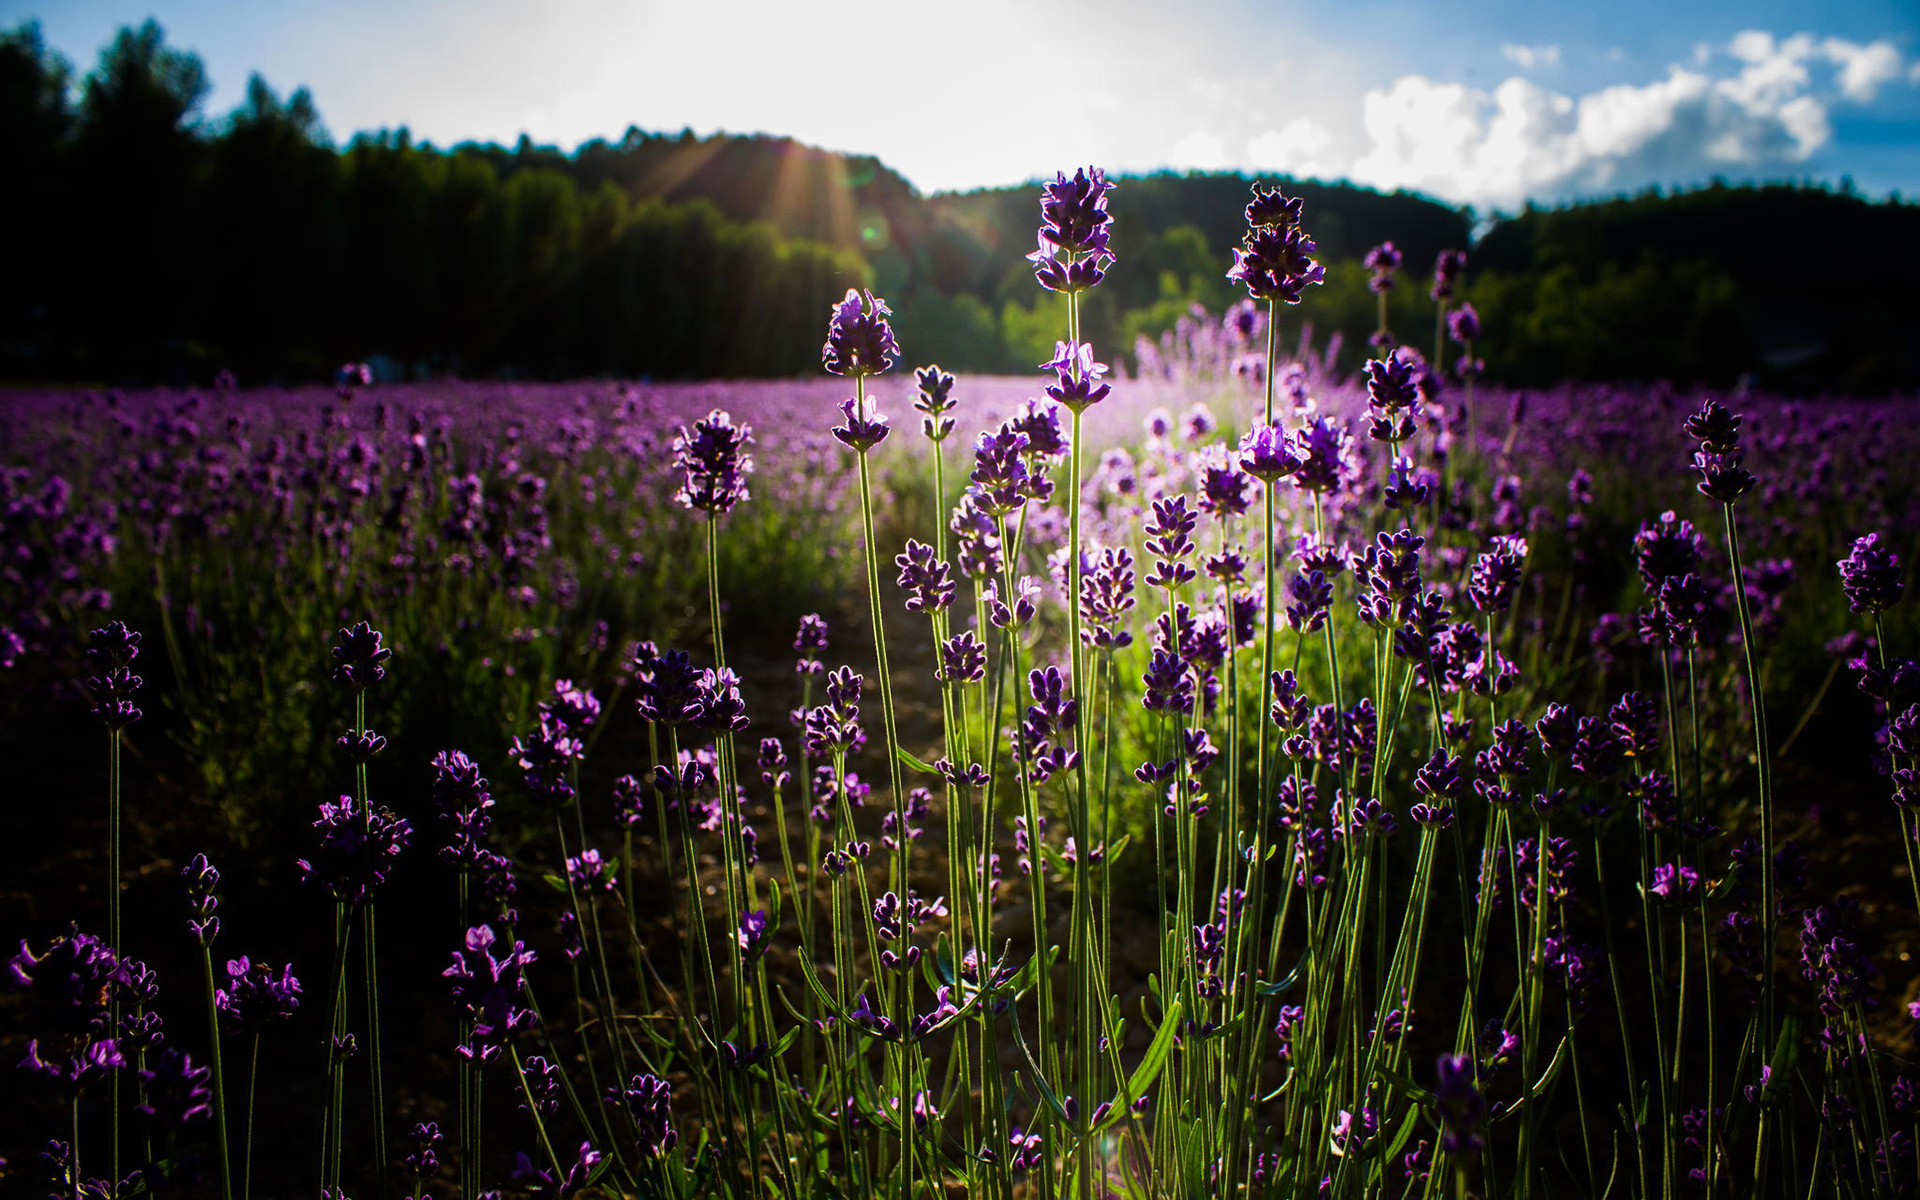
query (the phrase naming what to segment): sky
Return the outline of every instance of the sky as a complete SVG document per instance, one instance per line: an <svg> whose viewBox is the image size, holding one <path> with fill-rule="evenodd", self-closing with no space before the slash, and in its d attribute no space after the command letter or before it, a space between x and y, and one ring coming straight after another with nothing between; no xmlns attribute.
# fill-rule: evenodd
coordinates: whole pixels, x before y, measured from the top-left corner
<svg viewBox="0 0 1920 1200"><path fill-rule="evenodd" d="M626 130L776 133L836 150L875 154L925 192L1018 183L1086 163L1112 170L1245 169L1416 190L1485 212L1713 179L1849 179L1865 193L1920 198L1920 0L1618 0L1608 5L1512 0L1346 0L1342 3L1232 0L900 0L885 2L560 0L0 0L0 27L37 18L47 42L85 73L118 27L157 17L170 45L198 52L214 85L204 113L215 120L236 106L256 69L281 93L309 86L332 137L403 125L437 145L530 137L565 148Z"/></svg>

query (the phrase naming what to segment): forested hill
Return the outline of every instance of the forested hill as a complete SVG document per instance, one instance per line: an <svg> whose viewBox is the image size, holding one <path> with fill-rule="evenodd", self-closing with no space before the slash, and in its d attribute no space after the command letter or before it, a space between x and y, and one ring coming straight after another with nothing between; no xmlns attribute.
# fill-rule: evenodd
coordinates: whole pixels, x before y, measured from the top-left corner
<svg viewBox="0 0 1920 1200"><path fill-rule="evenodd" d="M0 146L21 182L0 191L0 218L22 233L0 302L0 378L186 381L229 366L248 381L316 377L343 359L379 356L399 370L554 376L611 373L672 377L794 374L814 370L826 304L848 286L873 285L895 308L907 359L975 370L1022 371L1049 355L1057 316L1026 270L1037 214L1035 186L925 195L875 157L813 148L782 137L628 132L567 151L531 144L436 147L392 130L331 143L304 88L283 99L257 75L235 113L207 115L204 68L152 24L122 31L84 78L46 49L33 25L0 35ZM1518 383L1573 376L1728 380L1750 373L1798 387L1872 389L1913 383L1920 370L1903 332L1920 312L1889 276L1920 247L1920 211L1813 188L1718 188L1542 211L1490 222L1474 244L1473 214L1416 195L1286 180L1306 201L1306 221L1328 265L1328 282L1288 317L1361 347L1376 318L1359 257L1387 238L1405 251L1409 280L1390 297L1394 328L1421 344L1432 321L1424 281L1439 249L1470 248L1467 294L1483 311L1489 372ZM1237 297L1225 277L1250 180L1238 174L1120 176L1112 200L1120 260L1085 309L1085 329L1104 357L1124 360L1137 335L1159 333L1197 303L1218 312Z"/></svg>

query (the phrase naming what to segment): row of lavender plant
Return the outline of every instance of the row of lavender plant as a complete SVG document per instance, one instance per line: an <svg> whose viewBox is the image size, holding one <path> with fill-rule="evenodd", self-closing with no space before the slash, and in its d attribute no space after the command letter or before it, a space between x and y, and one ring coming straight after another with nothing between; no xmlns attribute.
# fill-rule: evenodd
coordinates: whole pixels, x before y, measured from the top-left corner
<svg viewBox="0 0 1920 1200"><path fill-rule="evenodd" d="M901 354L885 302L857 288L832 308L823 364L855 385L831 434L854 455L871 674L827 665L828 621L800 623L799 707L745 755L748 699L727 654L727 541L751 495L753 432L721 410L683 426L671 448L678 503L698 516L706 605L697 653L641 642L630 659L632 771L589 801L582 770L614 713L591 688L557 680L507 752L525 801L501 827L482 765L461 749L432 757L433 838L458 887L448 900L455 1135L416 1123L403 1177L392 1174L376 898L423 831L370 795L380 689L409 668L367 622L340 631L333 650L346 774L300 873L335 904L315 1067L323 1108L310 1135L313 1191L443 1187L448 1157L464 1197L501 1185L538 1195L933 1195L1289 1195L1867 1193L1911 1190L1916 1096L1872 1003L1857 903L1808 904L1805 859L1779 831L1764 633L1784 589L1743 555L1741 511L1754 494L1741 418L1710 398L1685 422L1700 492L1724 530L1724 566L1689 518L1668 510L1631 535L1641 611L1578 639L1509 465L1526 424L1517 399L1498 442L1476 435L1472 308L1452 305L1459 256L1435 269L1436 324L1459 346L1453 374L1379 331L1361 412L1343 412L1279 359L1281 313L1322 276L1297 198L1257 188L1230 275L1249 289L1225 336L1263 346L1247 428L1217 439L1210 411L1153 419L1141 459L1085 452L1109 372L1079 335L1079 302L1115 264L1107 181L1091 168L1045 188L1035 277L1064 298L1062 334L1043 391L976 439L956 498L946 455L963 389L935 366L916 373L934 537L887 546L875 455L893 431L873 391ZM219 872L201 856L186 868L184 914L201 950L208 1066L159 1043L155 979L121 945L120 745L133 720L139 635L116 623L95 635L97 715L109 726L109 939L73 931L13 963L35 1000L27 1065L60 1087L71 1127L46 1155L54 1195L126 1195L197 1177L249 1194L255 1066L236 1122L222 1045L257 1047L304 995L289 969L213 959ZM1870 533L1839 564L1843 595L1874 627L1857 669L1876 711L1906 866L1914 868L1918 670L1890 654L1882 615L1902 598L1898 557ZM1575 473L1559 542L1589 552L1590 481ZM521 920L527 881L545 882L553 932ZM1802 985L1779 970L1787 922L1798 926ZM1383 296L1401 262L1386 246L1369 259ZM1578 663L1580 642L1635 663ZM140 1116L138 1146L118 1125L127 1098Z"/></svg>

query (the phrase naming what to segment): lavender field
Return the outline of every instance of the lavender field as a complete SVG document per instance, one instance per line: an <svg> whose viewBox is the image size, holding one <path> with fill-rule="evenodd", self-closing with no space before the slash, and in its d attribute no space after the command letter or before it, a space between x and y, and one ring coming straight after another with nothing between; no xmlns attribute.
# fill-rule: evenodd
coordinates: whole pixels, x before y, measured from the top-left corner
<svg viewBox="0 0 1920 1200"><path fill-rule="evenodd" d="M1291 313L1326 276L1299 199L1259 187L1228 273L1245 298L1129 348L1088 345L1079 312L1126 244L1126 192L1086 169L1043 188L1032 270L1058 315L1055 355L1028 377L952 375L915 357L915 314L863 289L806 298L824 336L819 377L781 382L374 383L356 363L312 387L13 391L0 405L0 727L9 779L0 926L15 943L1 1005L0 1173L6 1195L255 1197L1613 1197L1910 1195L1919 1184L1920 624L1905 582L1920 545L1920 399L1577 383L1519 391L1482 382L1480 318L1456 291L1465 255L1412 263L1387 243L1365 259L1382 320L1360 371Z"/></svg>

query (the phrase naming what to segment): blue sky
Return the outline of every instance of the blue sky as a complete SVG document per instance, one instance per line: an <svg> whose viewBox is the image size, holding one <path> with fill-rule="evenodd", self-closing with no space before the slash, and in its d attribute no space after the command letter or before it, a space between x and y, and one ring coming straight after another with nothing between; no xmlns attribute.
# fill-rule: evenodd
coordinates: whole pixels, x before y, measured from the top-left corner
<svg viewBox="0 0 1920 1200"><path fill-rule="evenodd" d="M1920 5L1913 0L1837 0L1833 2L1621 0L1608 6L1493 0L1471 5L1365 0L1337 4L1048 0L807 4L786 0L661 4L645 0L254 0L0 0L0 23L38 18L49 42L84 72L118 26L158 17L172 44L199 52L214 84L208 115L230 111L254 69L282 92L309 85L334 138L400 124L438 143L532 137L566 146L626 129L772 131L837 149L876 153L924 190L1013 183L1086 161L1117 170L1230 167L1352 179L1378 187L1410 187L1486 210L1707 179L1852 179L1866 192L1920 197Z"/></svg>

